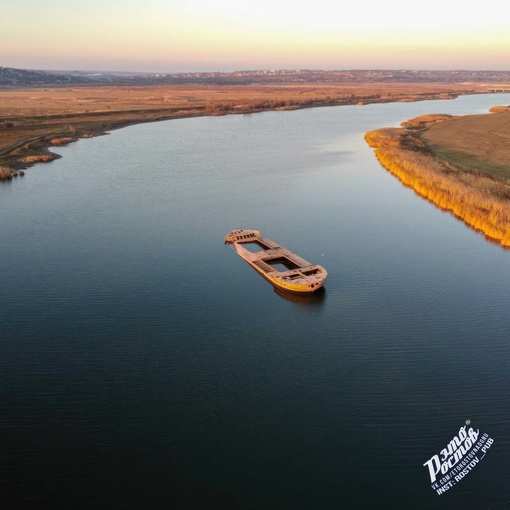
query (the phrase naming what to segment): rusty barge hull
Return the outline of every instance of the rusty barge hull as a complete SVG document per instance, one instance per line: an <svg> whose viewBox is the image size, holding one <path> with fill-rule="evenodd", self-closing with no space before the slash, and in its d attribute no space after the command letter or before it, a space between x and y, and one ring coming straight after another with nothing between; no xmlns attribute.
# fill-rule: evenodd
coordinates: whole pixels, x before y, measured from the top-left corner
<svg viewBox="0 0 510 510"><path fill-rule="evenodd" d="M257 230L237 229L230 232L225 236L225 244L232 244L237 254L242 258L275 287L297 294L310 294L322 288L327 278L327 272L321 265L314 265L268 238L262 235ZM258 251L251 251L245 247L249 246Z"/></svg>

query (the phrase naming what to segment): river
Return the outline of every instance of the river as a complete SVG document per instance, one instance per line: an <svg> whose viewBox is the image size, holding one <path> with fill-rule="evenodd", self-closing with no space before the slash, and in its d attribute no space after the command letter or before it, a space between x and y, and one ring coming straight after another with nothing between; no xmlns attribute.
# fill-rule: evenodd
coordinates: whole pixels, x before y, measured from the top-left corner
<svg viewBox="0 0 510 510"><path fill-rule="evenodd" d="M187 119L134 126L56 149L64 158L30 169L26 176L0 185L0 304L0 500L3 508L72 508L371 509L385 506L395 509L509 508L510 492L509 393L510 254L404 187L379 165L362 135L425 113L477 114L509 101L506 94L463 96L455 100L351 106ZM233 228L254 228L329 272L324 294L307 299L280 295L223 242L224 235ZM426 462L446 447L465 425L494 440L483 459L440 495L432 486Z"/></svg>

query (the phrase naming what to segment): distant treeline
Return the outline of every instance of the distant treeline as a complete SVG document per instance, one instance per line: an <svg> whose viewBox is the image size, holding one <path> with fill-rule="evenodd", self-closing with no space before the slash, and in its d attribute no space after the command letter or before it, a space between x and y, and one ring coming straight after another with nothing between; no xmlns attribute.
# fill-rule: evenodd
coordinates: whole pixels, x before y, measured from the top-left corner
<svg viewBox="0 0 510 510"><path fill-rule="evenodd" d="M210 103L206 108L208 112L213 114L218 113L218 114L225 113L235 113L236 111L245 112L253 112L270 109L284 108L286 107L311 105L315 103L314 99L300 101L296 100L283 100L275 99L277 100L263 101L257 101L244 104L240 104L235 102L224 102Z"/></svg>
<svg viewBox="0 0 510 510"><path fill-rule="evenodd" d="M486 71L457 70L445 71L423 70L313 70L306 69L290 70L247 70L231 72L146 73L122 73L110 72L62 71L58 73L41 70L29 70L6 67L0 67L0 86L22 87L27 86L53 86L89 84L136 85L171 84L216 84L229 85L242 84L301 83L408 83L460 83L464 82L483 83L508 83L510 79L510 71Z"/></svg>

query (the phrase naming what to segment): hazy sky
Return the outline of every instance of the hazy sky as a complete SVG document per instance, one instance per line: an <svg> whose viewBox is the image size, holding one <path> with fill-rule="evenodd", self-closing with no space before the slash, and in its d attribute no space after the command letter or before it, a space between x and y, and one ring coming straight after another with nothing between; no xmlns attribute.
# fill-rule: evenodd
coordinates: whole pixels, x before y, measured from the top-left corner
<svg viewBox="0 0 510 510"><path fill-rule="evenodd" d="M297 0L85 0L78 2L67 0L0 0L2 27L0 34L0 66L40 69L84 69L163 72L301 68L330 69L404 68L409 69L478 69L509 70L510 63L510 31L508 25L510 7L506 4L489 8L479 2L462 3L451 0L428 0L424 2L397 0L375 0L353 1L315 0L304 3Z"/></svg>

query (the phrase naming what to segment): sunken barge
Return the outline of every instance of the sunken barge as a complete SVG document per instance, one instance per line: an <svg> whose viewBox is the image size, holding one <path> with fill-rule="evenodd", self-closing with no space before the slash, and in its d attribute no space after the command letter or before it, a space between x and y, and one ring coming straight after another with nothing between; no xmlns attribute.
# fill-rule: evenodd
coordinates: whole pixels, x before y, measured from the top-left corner
<svg viewBox="0 0 510 510"><path fill-rule="evenodd" d="M324 286L328 273L321 265L313 265L270 239L261 235L259 231L242 229L237 229L228 233L224 239L226 244L232 244L236 253L255 269L261 275L277 288L290 292L300 294L312 294Z"/></svg>

